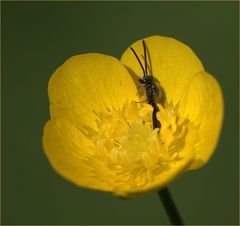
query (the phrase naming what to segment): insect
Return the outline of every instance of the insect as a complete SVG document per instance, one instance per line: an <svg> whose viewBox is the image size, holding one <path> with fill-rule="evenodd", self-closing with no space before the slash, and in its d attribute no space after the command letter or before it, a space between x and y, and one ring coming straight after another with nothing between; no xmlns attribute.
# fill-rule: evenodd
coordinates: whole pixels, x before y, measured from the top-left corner
<svg viewBox="0 0 240 226"><path fill-rule="evenodd" d="M153 75L148 74L147 61L147 56L146 52L147 52L146 44L144 40L142 40L143 47L144 53L144 67L135 51L132 47L130 48L134 54L140 65L143 72L143 76L139 76L138 81L142 84L145 89L145 92L147 100L146 100L148 104L150 104L153 108L152 121L153 119L153 127L155 128L159 128L162 126L161 125L156 116L156 114L159 110L158 105L157 107L158 98L160 99L162 94L161 91L160 87L157 82Z"/></svg>

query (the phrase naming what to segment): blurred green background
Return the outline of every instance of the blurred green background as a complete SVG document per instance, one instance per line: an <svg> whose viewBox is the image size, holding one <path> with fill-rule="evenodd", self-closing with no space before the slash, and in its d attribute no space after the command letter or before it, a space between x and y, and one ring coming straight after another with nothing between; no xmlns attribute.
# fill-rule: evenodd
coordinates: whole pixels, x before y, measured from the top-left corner
<svg viewBox="0 0 240 226"><path fill-rule="evenodd" d="M131 200L124 200L114 197L110 194L78 188L55 173L50 166L42 150L41 142L44 124L49 118L49 108L47 91L48 81L53 71L69 57L78 54L89 52L101 52L119 58L127 46L139 39L156 34L174 37L190 46L202 61L207 71L215 75L222 87L225 100L225 116L221 138L216 152L209 164L200 170L189 173L178 179L169 186L186 224L238 224L239 181L238 166L238 83L238 52L239 48L238 13L238 2L97 2L2 2L2 188L2 224L170 224L157 195L153 193Z"/></svg>

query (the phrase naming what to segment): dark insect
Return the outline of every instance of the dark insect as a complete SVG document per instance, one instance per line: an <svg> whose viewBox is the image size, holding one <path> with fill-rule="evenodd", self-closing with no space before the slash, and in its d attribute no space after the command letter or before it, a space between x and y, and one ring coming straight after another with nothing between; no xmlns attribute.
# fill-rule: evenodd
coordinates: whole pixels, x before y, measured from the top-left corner
<svg viewBox="0 0 240 226"><path fill-rule="evenodd" d="M155 128L159 128L162 126L161 125L156 116L156 114L159 110L158 106L157 105L158 100L160 100L162 94L161 93L160 86L159 86L157 81L154 77L153 75L148 74L147 62L146 45L145 41L144 40L142 41L144 53L144 59L145 69L143 66L138 56L133 48L131 46L131 49L138 61L141 67L143 72L143 76L139 76L138 81L142 84L145 89L146 96L147 100L146 100L148 104L150 104L153 108L152 121L153 119L153 127Z"/></svg>

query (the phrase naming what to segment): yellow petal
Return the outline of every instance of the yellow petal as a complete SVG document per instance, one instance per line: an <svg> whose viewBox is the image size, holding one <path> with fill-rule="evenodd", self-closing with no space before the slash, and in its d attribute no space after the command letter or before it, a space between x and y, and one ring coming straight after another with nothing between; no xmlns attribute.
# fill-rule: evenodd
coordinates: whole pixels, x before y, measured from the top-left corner
<svg viewBox="0 0 240 226"><path fill-rule="evenodd" d="M153 36L144 39L146 43L148 51L148 60L150 57L149 68L150 74L154 75L160 83L165 95L165 103L172 103L179 106L181 113L185 115L193 123L199 126L199 141L194 151L195 153L195 160L189 169L195 169L200 167L208 161L215 149L218 140L222 122L223 114L223 100L220 87L217 82L213 77L206 74L200 61L190 48L182 43L172 38L157 36ZM133 75L142 75L141 68L136 58L130 49L128 48L124 53L121 60L128 68ZM140 40L131 45L140 57L143 64L144 64L144 57L142 40Z"/></svg>
<svg viewBox="0 0 240 226"><path fill-rule="evenodd" d="M107 172L101 171L101 163L97 168L100 175L96 175L94 171L94 166L89 166L88 161L92 156L95 152L95 147L93 143L77 128L69 122L63 119L52 119L48 121L44 128L44 133L43 140L44 150L53 168L61 175L67 179L80 186L95 189L106 191L111 191L111 186L109 185L111 181L109 176L107 184L105 179L106 175L111 176Z"/></svg>
<svg viewBox="0 0 240 226"><path fill-rule="evenodd" d="M144 39L147 47L150 59L150 63L148 57L148 62L150 70L150 74L154 75L160 83L163 89L166 96L166 100L170 103L177 104L190 82L194 75L199 72L204 70L204 69L200 61L190 48L184 44L172 38L165 37L161 36L152 36ZM136 58L129 47L124 53L121 58L121 62L128 67L129 71L138 76L143 74L140 66ZM143 49L142 40L140 40L131 45L141 59L143 66L144 64L144 56Z"/></svg>
<svg viewBox="0 0 240 226"><path fill-rule="evenodd" d="M219 137L221 129L223 117L223 98L220 86L214 77L210 75L206 72L201 72L196 75L192 81L186 94L183 98L181 102L180 112L197 126L199 127L198 132L199 136L199 140L196 146L195 153L195 158L193 163L189 169L196 169L200 167L206 163L209 159L213 153L216 147Z"/></svg>
<svg viewBox="0 0 240 226"><path fill-rule="evenodd" d="M126 100L130 100L137 99L137 90L134 83L125 67L115 58L101 54L94 53L90 54L85 54L72 57L56 70L49 81L49 97L51 105L51 118L64 118L76 125L84 125L96 129L96 114L99 112L105 112L109 109L116 108L121 108L123 104Z"/></svg>

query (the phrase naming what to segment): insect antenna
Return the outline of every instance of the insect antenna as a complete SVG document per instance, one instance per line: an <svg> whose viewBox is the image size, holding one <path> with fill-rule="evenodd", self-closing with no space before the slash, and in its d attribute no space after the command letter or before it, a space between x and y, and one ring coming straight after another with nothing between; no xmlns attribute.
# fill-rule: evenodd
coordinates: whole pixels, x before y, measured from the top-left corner
<svg viewBox="0 0 240 226"><path fill-rule="evenodd" d="M145 70L146 76L148 74L147 71L147 60L146 49L146 45L145 40L142 40L144 51L144 58L145 66Z"/></svg>
<svg viewBox="0 0 240 226"><path fill-rule="evenodd" d="M144 76L145 78L146 74L146 73L142 64L138 56L133 48L131 46L130 50L131 49L138 61L142 69Z"/></svg>

